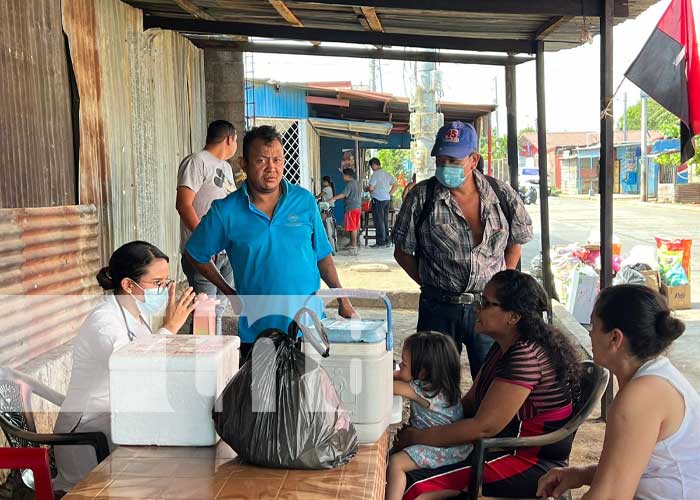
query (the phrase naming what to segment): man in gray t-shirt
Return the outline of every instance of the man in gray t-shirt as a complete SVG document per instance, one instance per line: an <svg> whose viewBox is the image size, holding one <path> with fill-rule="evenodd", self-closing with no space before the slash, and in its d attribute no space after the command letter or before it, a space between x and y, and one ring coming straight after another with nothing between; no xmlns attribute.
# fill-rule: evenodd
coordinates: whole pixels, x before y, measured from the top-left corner
<svg viewBox="0 0 700 500"><path fill-rule="evenodd" d="M184 256L185 245L202 218L208 211L213 201L224 198L236 190L231 166L227 160L234 156L237 148L235 127L230 123L222 119L211 123L208 128L206 144L204 149L183 159L178 169L176 209L180 215L180 250L183 255L182 267L190 285L198 293L205 293L211 297L216 297L219 292L217 288L197 271ZM223 253L212 257L224 278L231 284L233 283L233 272L228 257ZM220 304L217 308L217 334L221 334L221 317L226 300L220 300Z"/></svg>
<svg viewBox="0 0 700 500"><path fill-rule="evenodd" d="M345 205L344 228L350 235L351 241L349 251L351 255L358 255L358 232L360 227L361 211L361 198L362 190L359 183L355 178L354 170L347 168L343 170L343 177L346 184L344 191L329 200L330 202L341 199L345 199Z"/></svg>

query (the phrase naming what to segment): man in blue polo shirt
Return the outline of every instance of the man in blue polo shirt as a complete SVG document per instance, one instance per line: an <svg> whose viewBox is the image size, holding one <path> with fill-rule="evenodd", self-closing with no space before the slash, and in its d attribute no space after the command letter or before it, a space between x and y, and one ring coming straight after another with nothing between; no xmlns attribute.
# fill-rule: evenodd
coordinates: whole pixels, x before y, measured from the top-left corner
<svg viewBox="0 0 700 500"><path fill-rule="evenodd" d="M342 288L333 260L331 248L313 194L303 188L291 184L283 178L284 158L281 137L272 126L260 126L246 132L243 143L242 168L248 176L242 188L223 199L214 201L186 245L187 256L198 271L229 297L238 296L231 302L237 309L239 299L243 308L239 324L239 335L241 339L241 358L246 359L258 334L267 328L275 327L285 330L291 319L309 295L320 289L320 278L331 288ZM225 249L233 266L235 291L224 279L210 258ZM348 299L340 299L338 313L346 318L355 314Z"/></svg>

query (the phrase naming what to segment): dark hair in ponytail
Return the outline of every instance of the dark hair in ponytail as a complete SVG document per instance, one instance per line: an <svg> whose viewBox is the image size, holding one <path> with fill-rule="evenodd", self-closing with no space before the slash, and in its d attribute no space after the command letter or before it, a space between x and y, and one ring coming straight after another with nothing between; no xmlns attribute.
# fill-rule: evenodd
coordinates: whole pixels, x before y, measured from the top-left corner
<svg viewBox="0 0 700 500"><path fill-rule="evenodd" d="M122 291L121 286L121 281L125 278L129 278L137 282L147 271L148 266L154 261L158 259L162 259L169 261L168 256L155 246L149 243L141 241L133 241L122 246L115 251L110 258L108 266L101 269L96 276L99 285L105 290L111 290Z"/></svg>
<svg viewBox="0 0 700 500"><path fill-rule="evenodd" d="M459 354L453 340L448 336L439 332L423 331L410 335L404 342L403 347L410 351L412 379L421 380L426 384L425 390L433 397L443 391L450 406L459 403L461 397L460 380L461 375Z"/></svg>
<svg viewBox="0 0 700 500"><path fill-rule="evenodd" d="M568 382L572 396L572 400L576 401L580 396L580 383L581 375L579 353L577 349L567 337L545 321L543 313L551 314L549 300L545 291L539 283L530 275L514 270L505 270L496 274L489 283L495 286L495 295L503 310L515 312L520 316L516 328L521 340L533 342L543 348L550 360L559 380Z"/></svg>
<svg viewBox="0 0 700 500"><path fill-rule="evenodd" d="M685 324L680 320L672 316L665 298L655 291L645 286L639 285L619 285L602 290L595 304L593 313L602 323L603 329L608 332L616 328L623 332L624 336L627 340L630 352L640 360L644 361L659 356L685 331Z"/></svg>

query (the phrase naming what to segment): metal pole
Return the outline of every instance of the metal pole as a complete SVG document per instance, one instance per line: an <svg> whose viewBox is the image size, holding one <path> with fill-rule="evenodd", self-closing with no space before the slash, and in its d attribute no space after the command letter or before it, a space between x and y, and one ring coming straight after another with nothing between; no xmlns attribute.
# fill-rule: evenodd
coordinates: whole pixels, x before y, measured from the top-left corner
<svg viewBox="0 0 700 500"><path fill-rule="evenodd" d="M488 115L487 119L488 125L487 133L488 145L488 165L487 172L489 176L493 176L493 151L492 132L492 128L491 115Z"/></svg>
<svg viewBox="0 0 700 500"><path fill-rule="evenodd" d="M627 132L627 94L625 91L624 96L624 103L623 124L623 141L626 143L628 139Z"/></svg>
<svg viewBox="0 0 700 500"><path fill-rule="evenodd" d="M600 21L601 42L600 69L601 127L600 134L601 142L599 178L600 202L601 259L601 289L612 285L612 248L613 226L613 192L614 156L613 87L613 26L614 0L601 0L603 9ZM603 398L601 412L602 417L605 421L607 417L607 411L613 401L613 388L611 380Z"/></svg>
<svg viewBox="0 0 700 500"><path fill-rule="evenodd" d="M536 76L537 110L538 155L539 165L539 176L541 235L543 281L544 287L550 298L557 298L551 270L550 247L550 227L548 201L548 180L546 124L545 81L544 58L544 41L538 41L536 52Z"/></svg>
<svg viewBox="0 0 700 500"><path fill-rule="evenodd" d="M510 184L514 189L518 190L518 146L516 96L516 81L515 66L511 65L505 66L506 84L507 133L508 159L510 178Z"/></svg>
<svg viewBox="0 0 700 500"><path fill-rule="evenodd" d="M648 181L647 152L647 100L648 96L642 90L641 95L641 108L640 153L640 199L644 202L648 201Z"/></svg>

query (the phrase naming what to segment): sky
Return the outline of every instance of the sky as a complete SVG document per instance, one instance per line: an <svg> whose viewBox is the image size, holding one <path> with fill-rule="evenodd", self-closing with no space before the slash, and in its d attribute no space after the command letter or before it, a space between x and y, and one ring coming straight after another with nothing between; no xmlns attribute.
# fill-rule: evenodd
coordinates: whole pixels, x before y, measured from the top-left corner
<svg viewBox="0 0 700 500"><path fill-rule="evenodd" d="M548 131L596 131L600 125L599 94L600 83L599 76L600 37L596 36L591 43L573 49L545 53L546 122ZM370 61L362 59L283 55L256 53L254 57L253 70L254 77L293 82L312 81L350 81L355 85L368 86L370 77ZM498 115L493 121L500 128L499 135L506 134L505 85L505 72L503 67L464 65L443 63L438 66L442 72L443 100L475 104L499 103ZM626 21L614 27L613 90L622 84L616 95L614 106L615 121L623 114L625 92L628 106L640 101L640 91L635 85L623 78L624 73L639 52L670 2L662 0L635 19ZM535 61L516 66L518 129L536 126L536 106ZM381 60L383 92L404 96L411 92L409 77L413 63ZM700 19L700 9L695 7L696 25Z"/></svg>

